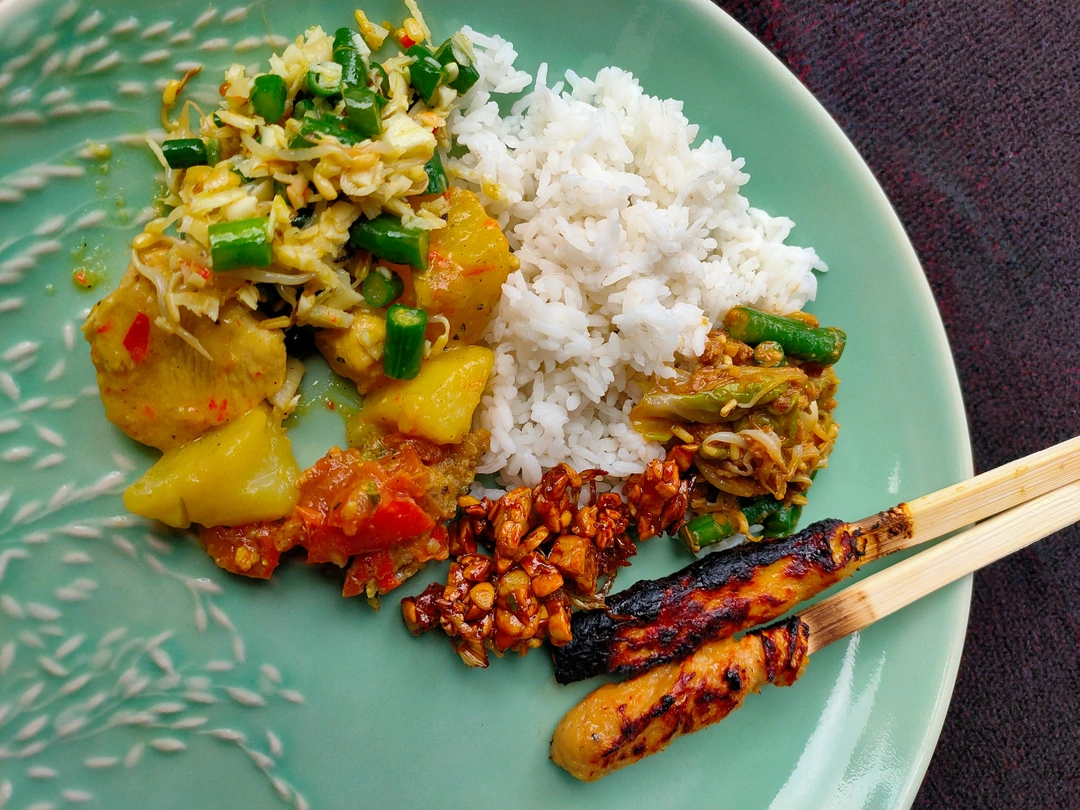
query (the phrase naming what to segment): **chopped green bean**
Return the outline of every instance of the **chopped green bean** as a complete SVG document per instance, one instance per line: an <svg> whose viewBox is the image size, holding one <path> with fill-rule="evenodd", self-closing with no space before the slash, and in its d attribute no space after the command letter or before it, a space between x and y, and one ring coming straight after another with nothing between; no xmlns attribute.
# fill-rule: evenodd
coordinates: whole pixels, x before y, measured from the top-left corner
<svg viewBox="0 0 1080 810"><path fill-rule="evenodd" d="M196 138L182 138L163 141L161 145L162 152L170 168L175 169L180 169L207 164L207 148L203 140Z"/></svg>
<svg viewBox="0 0 1080 810"><path fill-rule="evenodd" d="M715 544L732 536L737 533L738 528L727 514L718 511L701 515L685 523L679 530L678 535L685 547L693 553L699 553L703 547Z"/></svg>
<svg viewBox="0 0 1080 810"><path fill-rule="evenodd" d="M283 78L275 74L263 74L255 78L252 85L251 98L252 106L256 114L260 116L268 123L274 123L281 119L284 113L286 94L286 85Z"/></svg>
<svg viewBox="0 0 1080 810"><path fill-rule="evenodd" d="M339 94L342 88L342 66L336 62L324 62L316 65L307 72L306 81L308 90L316 97L325 98Z"/></svg>
<svg viewBox="0 0 1080 810"><path fill-rule="evenodd" d="M386 268L379 267L372 270L365 278L361 285L361 292L366 302L371 306L378 308L387 306L395 301L403 294L404 284L402 278Z"/></svg>
<svg viewBox="0 0 1080 810"><path fill-rule="evenodd" d="M738 306L730 310L725 317L724 325L732 337L752 345L756 345L766 341L774 341L780 345L787 356L824 365L833 365L841 358L846 342L846 334L836 327L813 328L796 319L765 313L748 307Z"/></svg>
<svg viewBox="0 0 1080 810"><path fill-rule="evenodd" d="M765 520L781 508L782 503L770 495L764 495L740 501L739 507L749 526L762 525Z"/></svg>
<svg viewBox="0 0 1080 810"><path fill-rule="evenodd" d="M354 49L344 48L335 50L333 56L335 62L342 67L341 80L342 87L365 86L368 71L367 66L362 56Z"/></svg>
<svg viewBox="0 0 1080 810"><path fill-rule="evenodd" d="M292 117L298 119L302 119L310 112L314 109L314 103L309 99L304 98L296 101L293 108Z"/></svg>
<svg viewBox="0 0 1080 810"><path fill-rule="evenodd" d="M429 49L421 45L414 45L406 51L407 55L414 57L416 61L409 67L410 75L410 82L425 102L430 103L437 88L447 80L447 73L445 67L437 60Z"/></svg>
<svg viewBox="0 0 1080 810"><path fill-rule="evenodd" d="M377 257L393 263L409 265L425 271L428 265L428 253L429 231L421 229L403 226L399 218L384 213L371 221L362 217L353 225L348 243L350 247L365 250Z"/></svg>
<svg viewBox="0 0 1080 810"><path fill-rule="evenodd" d="M333 52L344 49L349 49L364 53L368 51L367 46L363 39L362 35L358 32L346 27L341 27L336 30L334 39Z"/></svg>
<svg viewBox="0 0 1080 810"><path fill-rule="evenodd" d="M351 127L346 119L330 114L309 113L301 121L300 134L293 138L289 145L292 149L312 147L314 143L306 137L316 134L326 135L335 137L345 145L353 145L367 139Z"/></svg>
<svg viewBox="0 0 1080 810"><path fill-rule="evenodd" d="M221 149L219 139L215 138L206 138L206 145L207 165L214 166L221 160Z"/></svg>
<svg viewBox="0 0 1080 810"><path fill-rule="evenodd" d="M449 184L439 153L435 151L432 158L425 166L425 170L427 174L429 182L425 194L442 194L447 191Z"/></svg>
<svg viewBox="0 0 1080 810"><path fill-rule="evenodd" d="M374 138L382 133L382 122L377 95L369 88L362 86L346 87L343 93L346 116L353 129L366 138Z"/></svg>
<svg viewBox="0 0 1080 810"><path fill-rule="evenodd" d="M412 379L418 375L423 357L427 313L422 309L412 308L399 304L392 304L386 313L386 339L383 360L384 373L391 379Z"/></svg>
<svg viewBox="0 0 1080 810"><path fill-rule="evenodd" d="M802 506L790 505L782 505L778 510L763 522L763 536L771 538L785 537L794 532L801 516Z"/></svg>
<svg viewBox="0 0 1080 810"><path fill-rule="evenodd" d="M372 63L372 71L378 74L378 78L372 77L372 83L384 97L389 94L389 78L387 72L380 63Z"/></svg>
<svg viewBox="0 0 1080 810"><path fill-rule="evenodd" d="M448 39L436 50L434 56L444 67L454 62L457 66L457 76L449 79L447 83L460 94L465 94L479 79L479 73L476 69L472 59L458 38L459 35L455 35Z"/></svg>
<svg viewBox="0 0 1080 810"><path fill-rule="evenodd" d="M341 81L342 87L359 86L366 85L368 70L366 59L369 51L360 34L348 28L339 28L335 33L333 52L333 60L342 67Z"/></svg>
<svg viewBox="0 0 1080 810"><path fill-rule="evenodd" d="M209 226L208 231L214 272L222 272L246 266L263 267L268 266L272 260L272 251L268 229L268 217L263 216L241 220L217 223Z"/></svg>

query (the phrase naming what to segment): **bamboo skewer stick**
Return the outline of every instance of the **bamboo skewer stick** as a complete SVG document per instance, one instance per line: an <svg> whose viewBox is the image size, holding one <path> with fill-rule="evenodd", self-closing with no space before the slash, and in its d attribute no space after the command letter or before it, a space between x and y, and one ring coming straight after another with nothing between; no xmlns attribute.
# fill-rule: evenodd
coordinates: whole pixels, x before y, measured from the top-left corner
<svg viewBox="0 0 1080 810"><path fill-rule="evenodd" d="M709 639L725 638L741 630L777 619L804 601L847 578L865 564L902 549L922 544L1080 479L1080 436L986 473L855 522L822 521L788 537L707 556L661 579L640 582L626 591L608 597L606 610L579 611L572 616L572 641L554 651L556 679L564 684L606 672L638 672L687 656ZM747 610L732 608L734 592L747 602Z"/></svg>
<svg viewBox="0 0 1080 810"><path fill-rule="evenodd" d="M1073 482L1019 505L867 578L799 613L809 628L809 654L906 606L942 587L1080 520L1080 482ZM929 513L941 524L948 525L947 517L938 513L940 492L922 499L930 505ZM994 505L979 493L975 507L963 509L966 514L975 514Z"/></svg>
<svg viewBox="0 0 1080 810"><path fill-rule="evenodd" d="M866 552L859 564L864 564L897 551L922 544L1006 510L1080 479L1080 435L1046 449L1027 456L975 477L850 524L851 529L867 535Z"/></svg>
<svg viewBox="0 0 1080 810"><path fill-rule="evenodd" d="M682 661L670 661L620 683L604 684L571 709L556 727L550 748L553 761L579 779L592 781L664 749L673 739L720 721L767 682L786 687L797 681L813 652L908 605L935 590L1080 520L1080 481L1074 481L1010 509L882 571L789 618L743 635L713 640ZM1007 475L989 479L994 497L1022 497L1025 487L1004 485ZM976 507L953 506L966 515L977 514L992 506L979 494ZM934 506L938 494L923 502ZM940 516L938 525L951 525Z"/></svg>
<svg viewBox="0 0 1080 810"><path fill-rule="evenodd" d="M862 629L950 583L1080 520L1080 441L1080 436L979 476L848 525L837 521L802 540L810 547L821 537L827 540L837 580L867 561L925 542L981 520L977 525L887 568L794 615L739 637L720 633L683 659L671 658L621 683L605 684L586 697L559 722L552 739L552 760L578 778L590 781L664 749L674 738L718 722L766 683L787 687L799 678L812 653L849 634ZM785 611L799 595L796 588L785 601L773 596L769 606ZM819 555L810 555L798 576L803 576ZM751 603L756 599L751 582L742 589ZM796 552L792 547L774 561L779 564Z"/></svg>

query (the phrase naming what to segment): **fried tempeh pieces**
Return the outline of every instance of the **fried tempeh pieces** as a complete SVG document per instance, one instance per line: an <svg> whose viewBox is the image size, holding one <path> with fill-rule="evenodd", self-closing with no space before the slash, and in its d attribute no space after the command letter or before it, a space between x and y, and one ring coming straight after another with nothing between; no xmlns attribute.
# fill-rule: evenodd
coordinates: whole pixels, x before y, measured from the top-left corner
<svg viewBox="0 0 1080 810"><path fill-rule="evenodd" d="M740 706L745 697L767 683L789 686L801 675L808 658L809 627L797 616L740 637L711 642L683 661L665 664L621 683L603 685L567 713L555 729L551 745L551 759L579 780L593 781L667 747L673 739L719 721Z"/></svg>
<svg viewBox="0 0 1080 810"><path fill-rule="evenodd" d="M851 525L834 519L820 521L789 537L773 542L751 543L709 555L672 574L656 580L641 581L626 590L607 598L607 610L580 611L572 616L572 642L553 651L557 681L566 684L603 673L635 673L686 656L706 642L727 637L740 630L774 620L793 607L847 577L875 554L878 537L910 532L910 520L903 504L876 516L874 520Z"/></svg>

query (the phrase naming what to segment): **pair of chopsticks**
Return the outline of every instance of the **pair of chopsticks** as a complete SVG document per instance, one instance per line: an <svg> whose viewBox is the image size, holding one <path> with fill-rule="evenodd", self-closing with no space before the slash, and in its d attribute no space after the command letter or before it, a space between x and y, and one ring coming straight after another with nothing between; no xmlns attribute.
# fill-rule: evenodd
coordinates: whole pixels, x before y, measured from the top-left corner
<svg viewBox="0 0 1080 810"><path fill-rule="evenodd" d="M809 653L870 625L938 589L1080 520L1080 436L908 503L904 531L895 530L885 512L850 525L868 531L867 561L924 543L974 523L972 527L860 581L802 611L799 615L809 628Z"/></svg>

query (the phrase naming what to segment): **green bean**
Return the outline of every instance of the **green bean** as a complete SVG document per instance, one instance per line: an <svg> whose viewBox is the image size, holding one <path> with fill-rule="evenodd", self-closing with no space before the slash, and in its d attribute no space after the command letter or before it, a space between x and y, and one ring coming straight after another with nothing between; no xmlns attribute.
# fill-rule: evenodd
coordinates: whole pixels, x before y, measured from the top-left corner
<svg viewBox="0 0 1080 810"><path fill-rule="evenodd" d="M359 33L347 28L339 28L335 33L333 52L333 60L342 67L342 73L341 82L343 87L366 85L368 69L365 58L368 50Z"/></svg>
<svg viewBox="0 0 1080 810"><path fill-rule="evenodd" d="M738 528L729 516L722 512L717 511L701 515L684 524L679 530L678 535L684 546L693 553L699 553L703 547L715 544L732 536L738 532Z"/></svg>
<svg viewBox="0 0 1080 810"><path fill-rule="evenodd" d="M846 333L835 327L813 328L798 320L766 313L747 307L739 306L730 310L725 317L724 326L732 337L752 345L768 341L776 341L788 356L825 365L835 364L841 358L846 342Z"/></svg>
<svg viewBox="0 0 1080 810"><path fill-rule="evenodd" d="M161 147L162 152L170 168L175 169L182 169L197 165L203 165L208 163L206 142L197 138L181 138L162 141Z"/></svg>
<svg viewBox="0 0 1080 810"><path fill-rule="evenodd" d="M437 60L429 49L421 45L414 45L406 51L407 55L414 57L416 61L410 66L410 82L425 102L430 103L437 88L447 80L446 68Z"/></svg>
<svg viewBox="0 0 1080 810"><path fill-rule="evenodd" d="M306 81L308 90L316 97L325 98L339 94L342 88L342 72L338 63L331 62L329 63L320 63L307 72Z"/></svg>
<svg viewBox="0 0 1080 810"><path fill-rule="evenodd" d="M334 39L333 52L344 49L349 49L361 52L367 52L367 46L363 39L362 35L358 32L346 27L341 27L336 30Z"/></svg>
<svg viewBox="0 0 1080 810"><path fill-rule="evenodd" d="M251 100L252 106L256 114L260 116L268 123L274 123L281 119L284 113L286 94L286 86L283 78L275 74L263 74L255 78L252 85Z"/></svg>
<svg viewBox="0 0 1080 810"><path fill-rule="evenodd" d="M366 138L374 138L382 133L382 120L376 94L369 88L361 86L345 87L343 94L345 106L345 113L349 122L354 130Z"/></svg>
<svg viewBox="0 0 1080 810"><path fill-rule="evenodd" d="M429 180L428 186L424 193L427 194L442 194L447 191L449 184L439 153L435 151L432 158L425 166L425 170Z"/></svg>
<svg viewBox="0 0 1080 810"><path fill-rule="evenodd" d="M788 504L782 506L773 514L764 521L763 528L763 536L771 538L785 537L794 532L801 516L802 507Z"/></svg>
<svg viewBox="0 0 1080 810"><path fill-rule="evenodd" d="M371 221L361 217L352 227L348 244L353 248L365 250L377 257L393 263L409 265L425 271L428 265L428 254L429 232L422 229L403 226L399 218L384 213Z"/></svg>
<svg viewBox="0 0 1080 810"><path fill-rule="evenodd" d="M268 217L263 216L241 220L217 223L209 226L208 231L214 272L222 272L246 266L265 267L272 262L272 251L268 229Z"/></svg>
<svg viewBox="0 0 1080 810"><path fill-rule="evenodd" d="M335 62L342 67L341 83L342 87L365 86L368 70L362 56L354 49L339 49L334 51L333 57Z"/></svg>
<svg viewBox="0 0 1080 810"><path fill-rule="evenodd" d="M762 525L765 520L778 511L783 504L770 495L763 495L758 497L741 500L739 507L749 526Z"/></svg>
<svg viewBox="0 0 1080 810"><path fill-rule="evenodd" d="M388 378L405 380L415 378L419 372L423 356L427 315L423 309L410 308L401 304L392 304L386 313L386 338L383 359L384 372Z"/></svg>
<svg viewBox="0 0 1080 810"><path fill-rule="evenodd" d="M220 141L216 138L206 138L206 145L207 165L214 166L220 161L221 153Z"/></svg>
<svg viewBox="0 0 1080 810"><path fill-rule="evenodd" d="M682 526L679 531L680 540L692 553L698 553L704 547L718 543L740 532L739 522L729 513L717 511L698 516ZM783 504L770 495L763 495L754 498L740 499L739 509L746 520L748 526L760 525L781 508Z"/></svg>
<svg viewBox="0 0 1080 810"><path fill-rule="evenodd" d="M457 66L457 75L446 83L460 94L464 95L479 80L479 73L476 69L472 59L455 35L447 40L436 50L434 56L444 67L454 62Z"/></svg>
<svg viewBox="0 0 1080 810"><path fill-rule="evenodd" d="M295 100L291 117L298 119L302 119L310 112L314 109L314 104L312 100L306 98Z"/></svg>
<svg viewBox="0 0 1080 810"><path fill-rule="evenodd" d="M345 145L353 145L367 139L360 133L353 129L347 120L331 114L322 115L315 113L309 113L301 121L300 134L294 137L289 145L292 149L312 147L314 143L306 137L317 133L335 137Z"/></svg>
<svg viewBox="0 0 1080 810"><path fill-rule="evenodd" d="M378 79L372 81L372 85L376 87L383 96L389 95L389 79L386 71L380 63L372 63L372 70L379 75Z"/></svg>
<svg viewBox="0 0 1080 810"><path fill-rule="evenodd" d="M364 279L361 285L361 292L366 302L371 306L378 308L384 307L395 301L403 294L404 286L403 280L395 273L385 268L374 268Z"/></svg>

